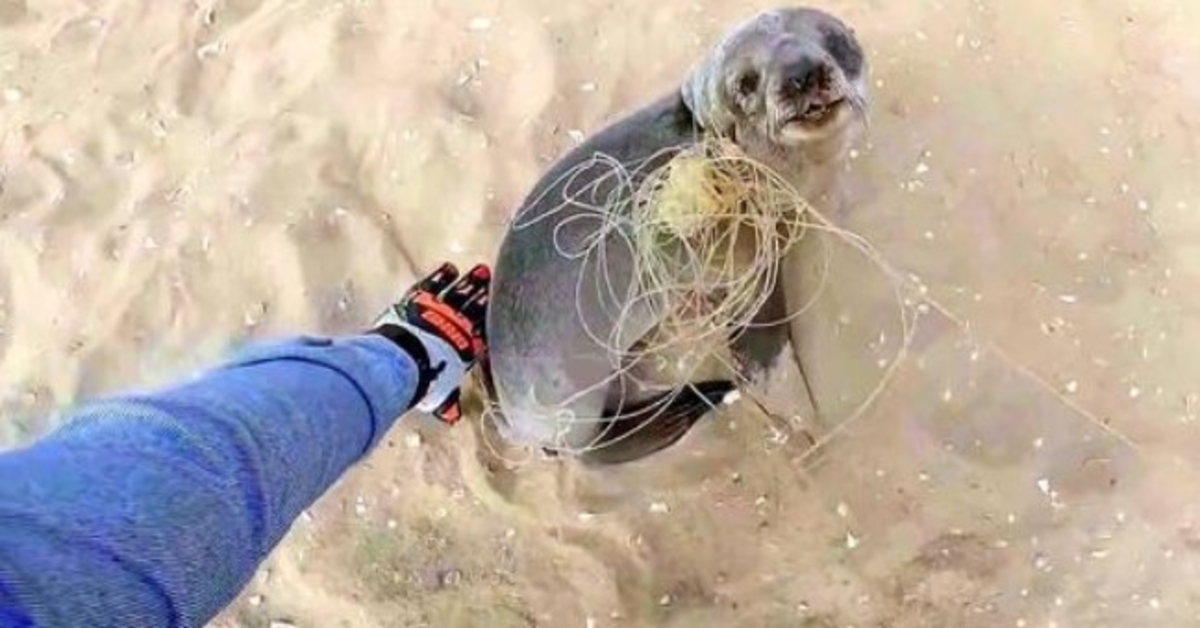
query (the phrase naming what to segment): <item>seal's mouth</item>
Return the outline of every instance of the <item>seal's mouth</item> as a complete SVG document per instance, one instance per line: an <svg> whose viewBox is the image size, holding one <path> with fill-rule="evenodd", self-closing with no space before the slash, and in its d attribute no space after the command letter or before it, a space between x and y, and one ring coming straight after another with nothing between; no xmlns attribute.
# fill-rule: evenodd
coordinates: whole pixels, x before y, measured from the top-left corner
<svg viewBox="0 0 1200 628"><path fill-rule="evenodd" d="M810 132L836 125L839 115L848 103L849 94L844 78L833 64L823 62L812 64L798 62L784 67L781 73L782 79L778 95L780 106L778 123L783 130L791 131Z"/></svg>
<svg viewBox="0 0 1200 628"><path fill-rule="evenodd" d="M830 100L808 102L807 106L788 117L784 121L784 126L799 125L808 128L819 128L833 121L842 108L848 104L846 98L838 97Z"/></svg>
<svg viewBox="0 0 1200 628"><path fill-rule="evenodd" d="M767 115L763 121L766 135L779 143L790 146L823 141L836 137L855 120L865 117L862 91L857 84L850 82L834 64L822 62L814 63L800 61L784 66L772 79L766 98Z"/></svg>
<svg viewBox="0 0 1200 628"><path fill-rule="evenodd" d="M839 95L831 98L813 98L789 111L782 112L776 127L779 139L787 141L809 141L823 137L830 133L835 133L852 117L849 113L853 106L848 97Z"/></svg>

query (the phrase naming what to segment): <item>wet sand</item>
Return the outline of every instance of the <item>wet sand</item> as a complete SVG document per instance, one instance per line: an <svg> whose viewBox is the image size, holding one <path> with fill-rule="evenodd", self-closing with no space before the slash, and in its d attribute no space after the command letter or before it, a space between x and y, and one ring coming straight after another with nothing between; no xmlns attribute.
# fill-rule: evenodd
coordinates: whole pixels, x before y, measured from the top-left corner
<svg viewBox="0 0 1200 628"><path fill-rule="evenodd" d="M851 167L851 203L836 220L867 238L891 266L925 287L909 300L913 340L878 399L856 414L902 345L888 284L879 268L835 241L827 292L800 325L822 416L768 419L746 402L724 410L667 453L625 468L593 473L567 461L496 454L478 426L447 430L424 418L400 423L379 450L300 521L218 626L614 626L1060 626L1188 626L1200 623L1195 581L1200 569L1200 425L1199 218L1200 40L1200 6L1164 0L978 3L922 1L906 3L822 2L856 28L873 64L872 125ZM107 391L159 383L210 364L243 341L294 333L355 331L418 275L447 257L464 265L493 255L506 219L548 163L586 135L670 89L721 32L768 3L359 2L0 1L0 443L21 443L53 427L52 410Z"/></svg>

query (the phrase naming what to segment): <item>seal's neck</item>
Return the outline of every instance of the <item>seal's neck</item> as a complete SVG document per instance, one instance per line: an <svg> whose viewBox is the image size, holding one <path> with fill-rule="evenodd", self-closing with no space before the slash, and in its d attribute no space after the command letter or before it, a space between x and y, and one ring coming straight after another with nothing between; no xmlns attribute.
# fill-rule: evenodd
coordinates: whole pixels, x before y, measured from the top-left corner
<svg viewBox="0 0 1200 628"><path fill-rule="evenodd" d="M845 172L853 138L846 133L838 133L827 138L800 146L786 147L755 134L738 138L737 142L749 156L760 161L775 170L807 200L818 205L835 204L839 202L834 194L841 189L840 182Z"/></svg>

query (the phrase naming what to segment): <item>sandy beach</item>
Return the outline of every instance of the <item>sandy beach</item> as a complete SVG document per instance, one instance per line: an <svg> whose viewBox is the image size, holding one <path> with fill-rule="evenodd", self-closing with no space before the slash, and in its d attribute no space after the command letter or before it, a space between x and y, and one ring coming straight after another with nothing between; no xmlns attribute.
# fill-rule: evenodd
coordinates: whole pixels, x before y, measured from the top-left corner
<svg viewBox="0 0 1200 628"><path fill-rule="evenodd" d="M452 430L422 416L400 422L377 451L300 520L217 627L508 627L725 626L826 628L1196 626L1200 620L1200 270L1200 4L1172 0L952 1L879 2L835 0L816 3L854 25L872 64L871 127L851 163L851 203L837 221L867 239L887 264L922 288L908 302L912 333L906 354L889 284L877 264L832 240L829 289L809 319L803 353L829 416L769 418L745 402L723 409L664 454L621 468L597 471L500 447L476 420ZM617 117L669 91L722 33L769 2L666 2L194 0L0 0L0 445L16 446L53 428L57 411L104 392L157 385L215 363L244 342L292 334L356 332L413 280L446 258L464 265L492 257L509 214L552 160ZM890 371L873 404L862 403Z"/></svg>

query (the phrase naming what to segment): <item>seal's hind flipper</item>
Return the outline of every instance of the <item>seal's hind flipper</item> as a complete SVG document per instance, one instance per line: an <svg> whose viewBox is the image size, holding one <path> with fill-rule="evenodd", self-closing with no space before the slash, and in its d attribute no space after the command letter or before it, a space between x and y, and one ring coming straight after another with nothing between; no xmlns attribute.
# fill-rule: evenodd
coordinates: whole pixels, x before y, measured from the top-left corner
<svg viewBox="0 0 1200 628"><path fill-rule="evenodd" d="M681 389L664 392L620 410L606 410L605 416L608 420L599 439L584 456L586 461L604 464L617 464L640 459L674 444L704 415L723 402L724 398L736 388L732 381L715 380L689 384Z"/></svg>

